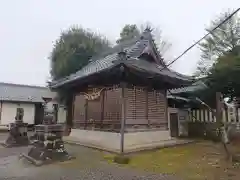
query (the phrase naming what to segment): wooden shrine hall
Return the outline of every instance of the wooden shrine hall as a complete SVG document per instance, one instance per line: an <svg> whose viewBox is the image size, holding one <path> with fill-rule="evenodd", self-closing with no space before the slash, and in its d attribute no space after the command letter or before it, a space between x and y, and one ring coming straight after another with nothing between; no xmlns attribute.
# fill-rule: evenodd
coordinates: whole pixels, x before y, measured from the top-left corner
<svg viewBox="0 0 240 180"><path fill-rule="evenodd" d="M53 91L65 92L67 101L67 124L72 127L68 138L78 142L83 145L95 147L111 151L120 152L123 148L127 148L145 146L150 143L171 139L170 133L167 108L168 107L166 95L167 89L178 88L192 84L192 79L187 76L182 75L167 68L163 61L163 59L158 51L150 30L146 29L142 34L132 39L125 40L109 50L93 58L90 63L75 73L63 79L57 81L53 81L50 86ZM124 141L121 137L124 133Z"/></svg>

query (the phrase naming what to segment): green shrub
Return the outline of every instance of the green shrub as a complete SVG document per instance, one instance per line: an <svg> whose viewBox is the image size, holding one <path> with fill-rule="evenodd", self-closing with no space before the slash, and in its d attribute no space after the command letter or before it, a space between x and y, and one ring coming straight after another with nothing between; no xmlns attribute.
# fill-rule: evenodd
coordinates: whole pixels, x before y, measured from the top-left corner
<svg viewBox="0 0 240 180"><path fill-rule="evenodd" d="M232 155L232 162L236 163L240 163L240 154L234 154L236 155Z"/></svg>
<svg viewBox="0 0 240 180"><path fill-rule="evenodd" d="M221 137L218 131L217 130L217 123L205 122L201 122L198 121L194 122L189 122L188 127L189 133L189 137L194 138L201 138L207 140L209 140L215 142L219 142L221 141Z"/></svg>
<svg viewBox="0 0 240 180"><path fill-rule="evenodd" d="M120 164L128 164L130 162L130 158L126 156L122 155L118 155L114 157L114 162Z"/></svg>
<svg viewBox="0 0 240 180"><path fill-rule="evenodd" d="M204 135L204 139L209 140L215 142L220 142L221 141L221 137L217 130L213 129L209 129L211 130L206 130Z"/></svg>

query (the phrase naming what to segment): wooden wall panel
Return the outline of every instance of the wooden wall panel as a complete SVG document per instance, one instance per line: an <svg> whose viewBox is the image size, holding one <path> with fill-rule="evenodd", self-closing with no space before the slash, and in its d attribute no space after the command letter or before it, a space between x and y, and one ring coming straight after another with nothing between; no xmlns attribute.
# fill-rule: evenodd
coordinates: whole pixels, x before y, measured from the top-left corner
<svg viewBox="0 0 240 180"><path fill-rule="evenodd" d="M126 88L125 91L127 101L126 106L127 104L126 110L127 108L126 119L126 124L130 127L129 125L138 125L142 127L144 127L144 125L150 125L150 127L153 127L167 129L168 126L167 121L167 103L166 96L164 92L165 91L150 91L139 88Z"/></svg>
<svg viewBox="0 0 240 180"><path fill-rule="evenodd" d="M135 91L134 89L126 88L125 89L126 105L126 124L133 124L135 123L136 115L136 96Z"/></svg>
<svg viewBox="0 0 240 180"><path fill-rule="evenodd" d="M148 118L149 124L152 124L157 122L156 112L158 111L157 109L157 105L156 101L157 101L156 99L156 95L155 91L151 91L149 92L148 93Z"/></svg>
<svg viewBox="0 0 240 180"><path fill-rule="evenodd" d="M108 128L113 129L120 129L121 119L121 89L119 88L116 89L108 90L105 91L104 100L104 112L103 127L104 129Z"/></svg>
<svg viewBox="0 0 240 180"><path fill-rule="evenodd" d="M165 92L158 91L156 94L157 100L158 113L157 114L160 127L164 129L168 129L168 125L167 112L167 99L165 93Z"/></svg>
<svg viewBox="0 0 240 180"><path fill-rule="evenodd" d="M76 128L80 128L85 121L85 115L86 117L85 108L86 100L82 94L79 94L75 96L74 104L73 119L73 127Z"/></svg>
<svg viewBox="0 0 240 180"><path fill-rule="evenodd" d="M137 89L136 90L136 107L135 105L136 111L136 118L135 123L138 124L146 124L144 125L148 124L148 120L146 118L147 107L146 98L146 93L145 91L147 90Z"/></svg>
<svg viewBox="0 0 240 180"><path fill-rule="evenodd" d="M86 124L87 129L98 128L100 128L100 125L102 121L101 122L102 114L102 102L101 102L103 97L103 93L105 92L102 92L99 98L98 98L94 100L88 100L87 105L86 114L87 112L87 117L86 121L87 125Z"/></svg>
<svg viewBox="0 0 240 180"><path fill-rule="evenodd" d="M152 91L148 93L148 118L150 125L154 125L158 127L162 127L167 128L167 121L166 108L167 104L166 97L163 92L157 91Z"/></svg>
<svg viewBox="0 0 240 180"><path fill-rule="evenodd" d="M113 130L120 129L121 119L121 88L114 89L109 89L102 91L101 95L99 99L87 101L83 95L78 95L75 97L74 108L74 114L73 123L75 128L81 128L85 127L106 130ZM126 123L127 127L135 126L136 127L138 126L144 128L150 127L161 128L166 128L166 130L168 126L167 121L167 103L166 96L164 92L156 91L148 91L143 89L133 88L125 88L126 104ZM94 122L90 121L92 118ZM86 100L88 105L86 106Z"/></svg>

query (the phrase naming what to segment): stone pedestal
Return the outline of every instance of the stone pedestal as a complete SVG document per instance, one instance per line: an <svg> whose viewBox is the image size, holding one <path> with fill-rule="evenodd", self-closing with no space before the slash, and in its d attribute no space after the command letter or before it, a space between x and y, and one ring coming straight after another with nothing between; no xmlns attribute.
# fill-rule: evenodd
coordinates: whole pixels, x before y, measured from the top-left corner
<svg viewBox="0 0 240 180"><path fill-rule="evenodd" d="M68 160L73 159L73 157L69 155L67 151L65 150L64 145L62 138L64 130L64 126L61 124L55 124L53 121L54 117L52 112L45 109L45 114L42 125L36 125L35 128L35 132L34 136L31 137L32 142L32 146L27 154L23 154L22 157L24 157L35 165L38 166L51 163L55 161L64 161Z"/></svg>
<svg viewBox="0 0 240 180"><path fill-rule="evenodd" d="M29 150L28 154L23 154L24 157L35 165L38 166L51 163L55 161L64 161L68 160L73 159L73 157L69 155L67 151L65 150L63 140L62 141L63 126L60 124L53 124L49 125L39 125L35 126L36 135L35 133L35 135L36 139L32 142L33 147Z"/></svg>
<svg viewBox="0 0 240 180"><path fill-rule="evenodd" d="M64 130L64 126L61 124L56 124L54 121L54 110L50 107L47 106L48 102L52 99L42 99L45 101L44 108L44 115L43 124L41 125L36 125L35 128L35 134L30 138L32 142L32 146L28 153L26 154L22 154L22 157L24 157L32 163L37 166L40 166L44 164L48 164L53 162L56 161L63 161L73 159L73 157L69 155L67 151L65 150L64 145L62 138Z"/></svg>

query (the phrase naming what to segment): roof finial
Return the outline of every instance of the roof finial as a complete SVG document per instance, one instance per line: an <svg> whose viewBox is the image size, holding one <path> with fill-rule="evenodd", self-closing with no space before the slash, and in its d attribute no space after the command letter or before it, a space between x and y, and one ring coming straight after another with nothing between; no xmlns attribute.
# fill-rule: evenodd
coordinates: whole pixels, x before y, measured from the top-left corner
<svg viewBox="0 0 240 180"><path fill-rule="evenodd" d="M127 54L125 50L123 49L122 49L118 52L118 56L120 60L126 60L127 58Z"/></svg>
<svg viewBox="0 0 240 180"><path fill-rule="evenodd" d="M141 39L147 38L151 38L152 34L151 36L151 32L153 31L153 27L152 29L151 26L148 25L148 27L147 25L141 36Z"/></svg>
<svg viewBox="0 0 240 180"><path fill-rule="evenodd" d="M147 25L144 31L145 32L152 32L153 30L153 28L149 25Z"/></svg>

